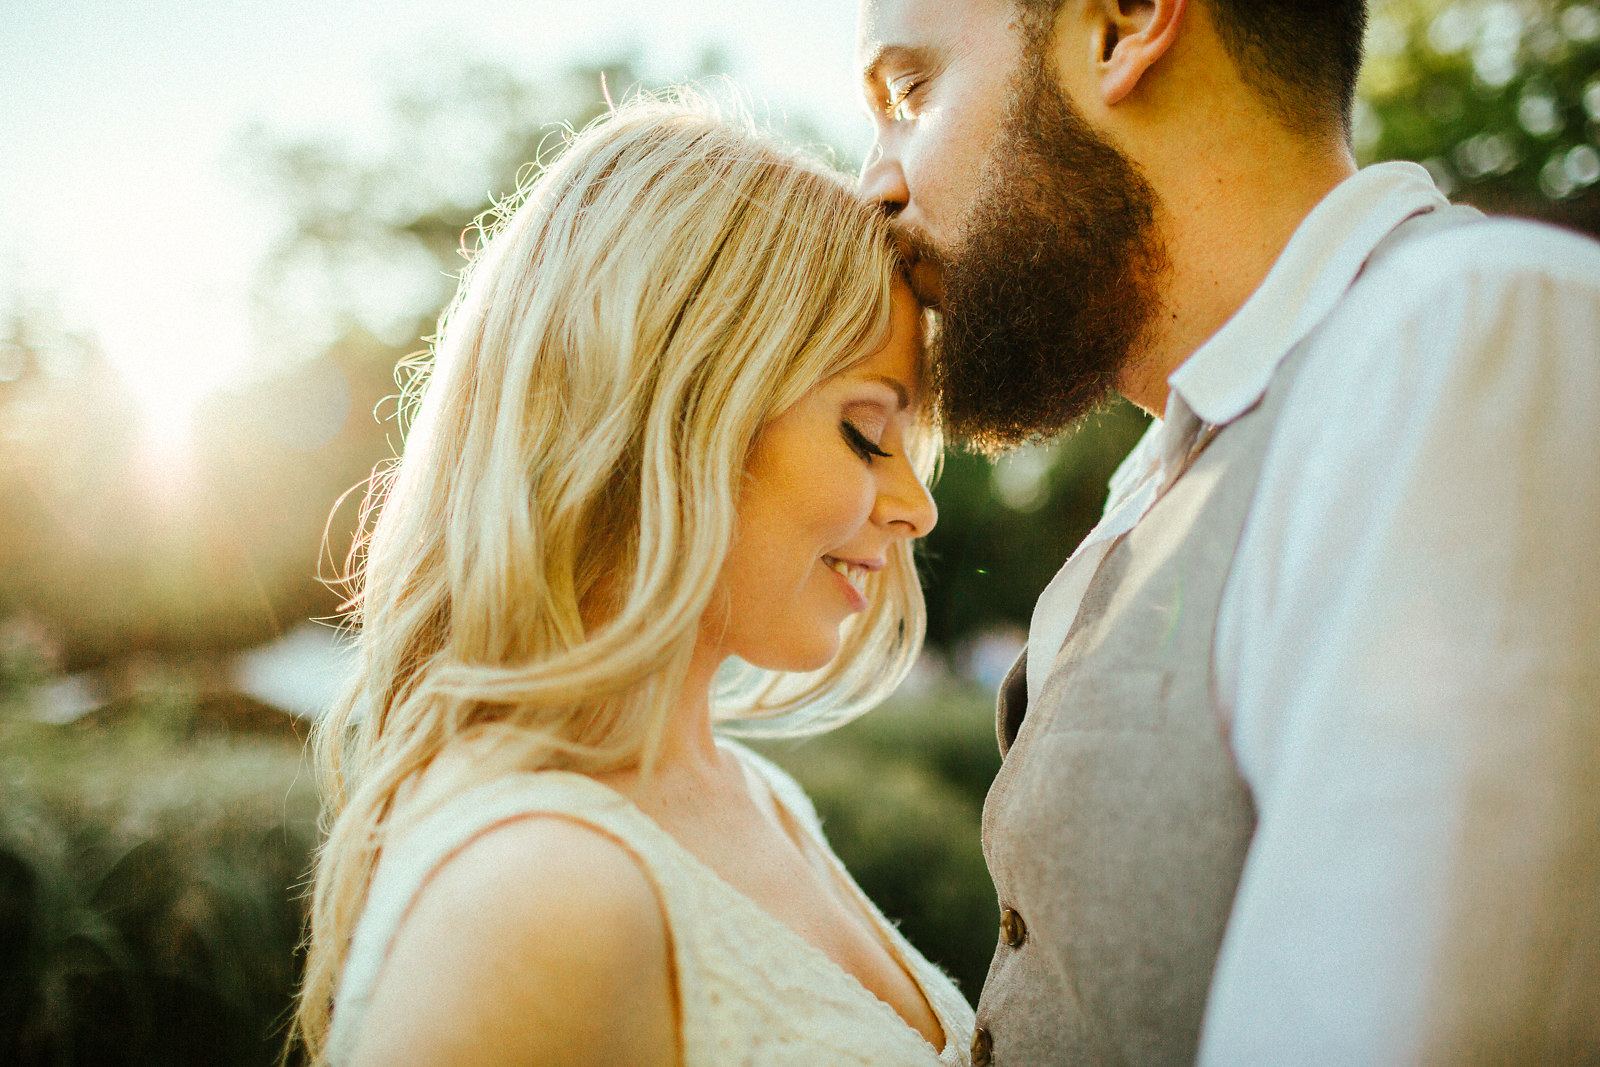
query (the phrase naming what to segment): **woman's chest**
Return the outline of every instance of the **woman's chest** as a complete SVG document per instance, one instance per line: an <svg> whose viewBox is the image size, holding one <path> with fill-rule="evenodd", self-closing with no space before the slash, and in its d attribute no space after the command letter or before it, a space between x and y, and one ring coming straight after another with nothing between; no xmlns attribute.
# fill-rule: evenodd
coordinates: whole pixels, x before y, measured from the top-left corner
<svg viewBox="0 0 1600 1067"><path fill-rule="evenodd" d="M936 1048L943 1045L942 1029L925 995L894 950L880 920L863 905L860 894L819 847L808 847L765 813L756 811L740 819L720 818L715 826L668 827L670 833L726 886L793 937L827 958L831 964L889 1007ZM752 929L751 937L782 936L782 931Z"/></svg>

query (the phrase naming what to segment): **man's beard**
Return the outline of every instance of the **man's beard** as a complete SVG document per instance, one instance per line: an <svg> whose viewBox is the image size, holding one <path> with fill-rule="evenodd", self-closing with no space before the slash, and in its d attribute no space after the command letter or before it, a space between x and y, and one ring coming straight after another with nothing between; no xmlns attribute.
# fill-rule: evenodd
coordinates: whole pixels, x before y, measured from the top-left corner
<svg viewBox="0 0 1600 1067"><path fill-rule="evenodd" d="M947 256L941 256L943 281L938 328L932 346L939 405L946 432L990 456L1024 443L1049 440L1101 402L1146 342L1160 306L1157 284L1166 260L1156 227L1157 197L1133 163L1092 128L1062 95L1046 67L1042 48L1032 48L1024 66L970 214Z"/></svg>

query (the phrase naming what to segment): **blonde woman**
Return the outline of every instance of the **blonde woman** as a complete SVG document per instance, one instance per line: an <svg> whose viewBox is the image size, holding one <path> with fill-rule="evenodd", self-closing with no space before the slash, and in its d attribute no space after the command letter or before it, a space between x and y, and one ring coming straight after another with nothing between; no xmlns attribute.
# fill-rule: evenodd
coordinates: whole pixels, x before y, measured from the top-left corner
<svg viewBox="0 0 1600 1067"><path fill-rule="evenodd" d="M335 818L317 869L307 978L296 1023L314 1061L337 1064L926 1065L963 1063L972 1014L957 990L883 919L830 852L804 794L777 768L721 736L730 721L795 733L824 729L869 707L901 679L920 645L924 615L909 544L936 521L926 486L938 443L923 408L920 321L883 222L837 178L752 134L677 103L629 104L580 134L493 229L444 321L400 464L376 498L358 605L360 669L347 701L319 726L318 745Z"/></svg>

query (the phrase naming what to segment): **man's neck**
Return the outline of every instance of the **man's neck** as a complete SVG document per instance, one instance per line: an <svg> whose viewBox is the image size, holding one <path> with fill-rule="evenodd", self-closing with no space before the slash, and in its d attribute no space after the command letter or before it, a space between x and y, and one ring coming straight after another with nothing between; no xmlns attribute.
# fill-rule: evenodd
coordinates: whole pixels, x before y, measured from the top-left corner
<svg viewBox="0 0 1600 1067"><path fill-rule="evenodd" d="M1356 171L1354 163L1343 145L1297 145L1301 150L1286 151L1283 138L1266 133L1260 145L1240 145L1229 151L1219 165L1201 168L1178 156L1167 174L1146 166L1152 185L1163 193L1162 227L1168 263L1161 284L1161 302L1144 351L1119 377L1118 392L1158 418L1165 412L1168 391L1167 378L1234 315L1260 285L1305 217L1333 188Z"/></svg>

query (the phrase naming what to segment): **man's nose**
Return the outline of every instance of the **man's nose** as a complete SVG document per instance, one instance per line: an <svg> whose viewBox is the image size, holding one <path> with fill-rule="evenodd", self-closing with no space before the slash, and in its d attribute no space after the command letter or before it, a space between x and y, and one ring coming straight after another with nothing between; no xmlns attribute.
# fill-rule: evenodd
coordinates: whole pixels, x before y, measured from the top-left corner
<svg viewBox="0 0 1600 1067"><path fill-rule="evenodd" d="M897 158L884 150L881 142L874 142L859 176L857 190L859 195L867 202L880 205L891 218L904 210L909 202L909 192L902 169Z"/></svg>

